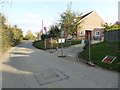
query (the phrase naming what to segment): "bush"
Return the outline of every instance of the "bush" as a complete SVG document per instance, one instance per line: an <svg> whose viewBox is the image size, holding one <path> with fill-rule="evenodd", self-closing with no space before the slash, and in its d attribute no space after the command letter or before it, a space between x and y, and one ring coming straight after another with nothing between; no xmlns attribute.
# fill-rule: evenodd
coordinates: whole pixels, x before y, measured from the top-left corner
<svg viewBox="0 0 120 90"><path fill-rule="evenodd" d="M0 21L2 21L1 25L2 23L2 32L1 30L2 37L2 52L8 51L7 50L8 48L12 46L14 46L22 42L23 38L23 33L21 29L16 26L16 25L12 27L5 24L6 22L6 18L2 15L0 13Z"/></svg>

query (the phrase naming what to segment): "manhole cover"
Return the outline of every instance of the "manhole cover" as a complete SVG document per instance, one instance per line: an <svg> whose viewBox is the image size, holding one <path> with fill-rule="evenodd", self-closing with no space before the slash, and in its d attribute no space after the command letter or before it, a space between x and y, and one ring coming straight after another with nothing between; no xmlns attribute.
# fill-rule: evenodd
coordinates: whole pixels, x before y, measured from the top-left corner
<svg viewBox="0 0 120 90"><path fill-rule="evenodd" d="M68 76L64 74L60 71L56 69L48 69L50 70L42 71L44 72L34 74L34 75L36 79L40 85L43 85L51 83L58 81L64 80L70 78Z"/></svg>

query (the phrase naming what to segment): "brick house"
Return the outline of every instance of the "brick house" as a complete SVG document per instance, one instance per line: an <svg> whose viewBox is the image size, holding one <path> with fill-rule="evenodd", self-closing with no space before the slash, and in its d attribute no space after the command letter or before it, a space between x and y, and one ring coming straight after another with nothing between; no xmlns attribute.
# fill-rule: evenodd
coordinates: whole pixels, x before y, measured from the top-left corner
<svg viewBox="0 0 120 90"><path fill-rule="evenodd" d="M96 40L101 38L105 36L104 35L103 33L104 27L101 25L105 24L104 20L94 11L92 11L82 16L80 21L80 25L78 26L81 27L77 29L77 38L80 39L84 38L86 41L88 38L88 34L90 34L91 40Z"/></svg>

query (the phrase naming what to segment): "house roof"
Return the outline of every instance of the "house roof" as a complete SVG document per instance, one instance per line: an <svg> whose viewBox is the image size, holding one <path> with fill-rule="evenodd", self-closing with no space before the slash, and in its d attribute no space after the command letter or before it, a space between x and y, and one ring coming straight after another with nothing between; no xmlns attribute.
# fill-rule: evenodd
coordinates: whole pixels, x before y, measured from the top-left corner
<svg viewBox="0 0 120 90"><path fill-rule="evenodd" d="M86 18L92 13L95 12L94 10L90 12L85 14L84 15L80 17L80 22Z"/></svg>
<svg viewBox="0 0 120 90"><path fill-rule="evenodd" d="M95 12L97 11L92 10L94 11L91 11L87 13L80 17L80 21L78 22L81 22L88 18L88 17L92 15L95 16L93 15L97 16L96 15L98 16L94 18L98 18L98 19L101 23L102 25L102 21L104 24L104 20ZM103 28L103 26L97 25L96 28ZM99 24L100 24L100 23L99 22ZM90 29L91 29L91 28L90 27ZM94 28L93 27L93 29L94 29Z"/></svg>
<svg viewBox="0 0 120 90"><path fill-rule="evenodd" d="M92 11L82 16L81 19L85 18L86 17L92 13L93 12L95 11Z"/></svg>

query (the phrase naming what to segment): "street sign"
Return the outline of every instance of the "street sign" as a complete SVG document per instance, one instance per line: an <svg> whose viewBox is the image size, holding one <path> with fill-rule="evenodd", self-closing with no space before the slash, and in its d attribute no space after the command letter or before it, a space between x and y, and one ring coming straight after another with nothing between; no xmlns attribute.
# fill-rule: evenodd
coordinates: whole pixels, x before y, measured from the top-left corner
<svg viewBox="0 0 120 90"><path fill-rule="evenodd" d="M58 39L58 42L61 43L65 43L65 38L62 38Z"/></svg>
<svg viewBox="0 0 120 90"><path fill-rule="evenodd" d="M111 56L107 55L102 61L102 62L107 63L111 63L117 58L115 56Z"/></svg>

